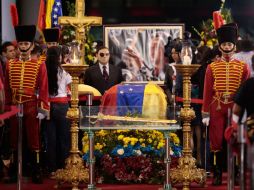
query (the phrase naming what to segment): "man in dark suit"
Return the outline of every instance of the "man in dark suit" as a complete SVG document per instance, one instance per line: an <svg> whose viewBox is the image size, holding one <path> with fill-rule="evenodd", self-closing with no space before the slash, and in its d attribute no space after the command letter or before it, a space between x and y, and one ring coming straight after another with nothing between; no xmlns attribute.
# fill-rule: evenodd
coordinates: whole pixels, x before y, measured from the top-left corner
<svg viewBox="0 0 254 190"><path fill-rule="evenodd" d="M113 65L109 64L110 53L109 52L108 48L104 46L102 46L97 49L96 57L97 59L97 64L94 65L90 67L85 71L84 80L84 84L89 85L99 90L102 95L111 87L122 82L123 80L121 69Z"/></svg>

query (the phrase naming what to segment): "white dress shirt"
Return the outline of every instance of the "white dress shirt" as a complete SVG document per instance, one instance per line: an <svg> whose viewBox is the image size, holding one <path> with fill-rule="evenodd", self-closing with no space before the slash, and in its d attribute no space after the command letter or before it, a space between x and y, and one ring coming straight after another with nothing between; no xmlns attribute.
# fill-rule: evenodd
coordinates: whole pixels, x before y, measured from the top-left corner
<svg viewBox="0 0 254 190"><path fill-rule="evenodd" d="M99 63L99 65L102 75L103 73L103 67L104 65L103 64ZM109 76L109 64L106 64L105 67L106 65L106 70Z"/></svg>

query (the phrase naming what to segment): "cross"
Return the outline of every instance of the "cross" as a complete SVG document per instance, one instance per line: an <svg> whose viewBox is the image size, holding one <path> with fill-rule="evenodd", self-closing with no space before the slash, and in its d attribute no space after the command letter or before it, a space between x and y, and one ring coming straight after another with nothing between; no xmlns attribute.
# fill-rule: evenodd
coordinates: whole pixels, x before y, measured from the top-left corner
<svg viewBox="0 0 254 190"><path fill-rule="evenodd" d="M58 21L59 25L70 25L74 27L76 32L76 34L75 38L81 46L80 50L81 52L81 63L84 63L85 52L84 49L84 44L86 39L86 35L84 34L89 31L89 27L95 25L102 25L102 17L89 16L85 16L85 0L76 0L76 1L75 7L76 13L75 17L63 16L58 18Z"/></svg>

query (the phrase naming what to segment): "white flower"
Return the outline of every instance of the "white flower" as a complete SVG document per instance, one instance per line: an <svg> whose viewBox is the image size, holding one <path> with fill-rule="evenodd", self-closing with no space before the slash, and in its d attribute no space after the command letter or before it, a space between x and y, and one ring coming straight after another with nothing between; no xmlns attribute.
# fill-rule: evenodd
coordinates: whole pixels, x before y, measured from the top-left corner
<svg viewBox="0 0 254 190"><path fill-rule="evenodd" d="M139 156L143 153L139 150L134 150L135 154Z"/></svg>
<svg viewBox="0 0 254 190"><path fill-rule="evenodd" d="M117 152L118 155L123 155L124 153L124 149L118 149Z"/></svg>
<svg viewBox="0 0 254 190"><path fill-rule="evenodd" d="M75 36L75 31L71 31L70 34Z"/></svg>
<svg viewBox="0 0 254 190"><path fill-rule="evenodd" d="M170 147L170 154L171 156L175 154L174 153Z"/></svg>
<svg viewBox="0 0 254 190"><path fill-rule="evenodd" d="M93 49L94 48L97 46L97 42L93 42L92 45Z"/></svg>
<svg viewBox="0 0 254 190"><path fill-rule="evenodd" d="M65 40L69 38L69 37L65 35L64 34L63 39L65 39Z"/></svg>

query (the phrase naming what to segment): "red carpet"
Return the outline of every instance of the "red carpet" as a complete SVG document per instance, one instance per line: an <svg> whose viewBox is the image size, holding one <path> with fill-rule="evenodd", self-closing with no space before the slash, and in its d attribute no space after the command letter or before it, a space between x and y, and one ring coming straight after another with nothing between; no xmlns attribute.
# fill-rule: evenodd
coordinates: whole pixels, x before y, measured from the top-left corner
<svg viewBox="0 0 254 190"><path fill-rule="evenodd" d="M162 187L162 185L153 185L141 184L125 185L119 184L121 185L111 184L98 184L97 187L102 189L103 190L157 190L157 189ZM55 190L54 185L56 184L54 180L46 179L43 184L37 185L30 182L30 180L24 182L22 186L22 190ZM224 175L223 178L223 185L221 186L211 186L211 178L208 178L207 183L207 187L200 187L200 185L196 184L192 184L190 188L190 189L199 190L203 189L212 190L226 190L227 186L226 175ZM16 190L17 188L16 184L6 184L0 183L0 190ZM64 184L59 190L63 189L64 190L70 189L72 188L68 184ZM85 183L79 186L81 190L87 187ZM182 189L181 186L177 185L176 188L178 189ZM234 189L237 190L241 188L237 187Z"/></svg>

